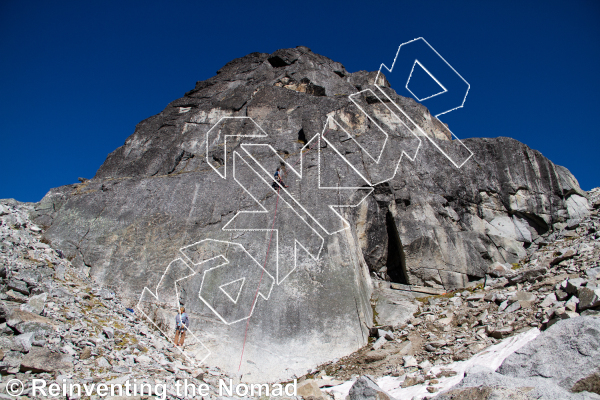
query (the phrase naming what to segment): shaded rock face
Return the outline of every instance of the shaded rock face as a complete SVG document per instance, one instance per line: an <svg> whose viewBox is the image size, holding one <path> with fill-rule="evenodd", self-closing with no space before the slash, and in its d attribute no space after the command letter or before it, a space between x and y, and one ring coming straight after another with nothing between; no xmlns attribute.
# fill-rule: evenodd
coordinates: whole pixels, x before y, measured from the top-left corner
<svg viewBox="0 0 600 400"><path fill-rule="evenodd" d="M564 168L554 165L539 153L510 138L453 140L446 126L415 101L397 95L377 72L348 73L341 64L301 47L266 54L256 52L231 62L158 114L139 123L125 144L109 155L92 180L51 190L35 209L35 221L49 228L44 237L104 286L112 286L133 305L141 298L159 324L171 330L177 302L185 302L199 335L211 353L209 360L229 370L236 370L244 347L243 371L251 376L286 377L329 359L345 355L366 344L372 313L369 302L371 291L369 274L397 282L447 288L460 287L484 274L491 262L514 263L557 225L587 214L588 201L573 176ZM283 165L286 188L271 186L273 171ZM244 318L253 313L247 334ZM155 294L143 294L145 286Z"/></svg>

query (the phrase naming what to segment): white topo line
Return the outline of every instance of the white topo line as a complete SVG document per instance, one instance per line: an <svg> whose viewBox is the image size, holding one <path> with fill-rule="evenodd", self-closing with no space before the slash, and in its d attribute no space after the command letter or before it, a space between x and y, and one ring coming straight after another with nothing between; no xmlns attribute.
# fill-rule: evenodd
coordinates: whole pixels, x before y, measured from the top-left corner
<svg viewBox="0 0 600 400"><path fill-rule="evenodd" d="M331 141L324 137L323 132L314 136L300 151L300 166L297 170L279 155L270 144L253 144L249 143L240 145L248 157L262 170L268 173L267 168L250 153L249 146L267 146L298 178L302 179L302 153L313 139L322 140L330 147L368 184L372 186L391 180L396 174L403 157L407 156L410 160L414 161L421 146L420 136L424 136L459 170L473 155L472 151L465 146L456 135L448 129L451 134L470 154L462 163L458 164L440 148L438 144L417 125L400 106L393 101L378 83L383 67L391 73L402 47L415 42L421 40L469 86L460 105L435 115L436 118L455 109L463 107L470 86L438 52L422 38L417 38L400 45L390 69L382 63L375 80L375 85L391 104L419 130L419 135L407 126L399 116L373 92L367 88L386 108L399 121L412 133L419 143L412 157L403 151L397 161L393 161L395 165L392 176L380 182L372 182L341 153ZM250 117L223 117L209 129L206 135L206 161L221 178L227 179L227 138L237 136L257 138L265 138L269 135ZM242 231L274 231L277 245L276 258L276 277L272 277L247 251L241 244L232 242L222 242L241 247L246 254L271 278L279 285L297 268L297 251L299 246L316 261L319 257L325 241L324 237L313 228L309 226L320 239L321 243L316 254L312 253L297 240L295 240L294 261L294 267L284 277L280 277L279 268L279 230L259 228L253 229L236 229L227 227L240 213L268 213L266 209L235 176L236 156L255 172L264 183L270 186L269 182L257 171L237 152L233 152L234 158L234 180L262 209L257 211L238 211L233 218L224 225L222 230L227 231L237 230ZM446 87L416 58L404 87L419 101L424 101L448 92ZM209 155L211 136L219 125L224 126L225 122L230 119L242 120L246 119L252 122L259 130L259 134L230 134L223 137L224 156L223 161L223 174L211 161ZM408 87L414 69L417 64L444 90L420 100ZM327 118L326 127L332 121L351 139L357 144L364 153L378 165L382 162L382 156L385 146L389 145L389 137L385 130L353 99L367 90L349 96L349 100L357 106L360 110L385 136L384 142L377 157L372 156L338 121L331 117ZM347 207L358 207L374 189L371 187L368 193L356 204L328 205L341 220L344 228L333 232L328 232L316 217L310 214L290 192L282 188L292 201L328 235L336 234L348 228L350 223L334 208ZM180 249L188 262L181 258L176 259L184 262L189 269L190 274L176 280L175 291L178 303L179 299L177 283L190 278L199 272L191 268L189 262L196 267L217 257L225 258L225 262L203 272L203 275L230 262L222 255L217 256L196 265L183 252L185 248L199 244L205 241L215 239L205 239ZM237 305L241 291L245 282L245 277L220 285L219 289L228 297L231 302ZM360 190L366 187L321 187L321 149L318 145L318 189L349 189ZM229 325L250 318L257 301L252 306L251 311L247 317L229 323L200 295L202 285L198 296L223 323ZM241 281L235 300L224 288ZM144 292L149 293L156 301L160 303L158 289L168 269L168 266L157 286L156 294L144 287ZM162 331L150 317L146 315L141 306L142 297L137 307L143 315L173 343L168 334ZM210 350L202 343L192 331L187 330L208 353L199 363L203 363L210 354ZM261 297L265 300L269 300L273 285L266 296L260 293ZM302 219L292 206L283 199L281 200ZM188 355L182 352L188 360L193 361ZM221 135L219 131L216 136L217 141Z"/></svg>

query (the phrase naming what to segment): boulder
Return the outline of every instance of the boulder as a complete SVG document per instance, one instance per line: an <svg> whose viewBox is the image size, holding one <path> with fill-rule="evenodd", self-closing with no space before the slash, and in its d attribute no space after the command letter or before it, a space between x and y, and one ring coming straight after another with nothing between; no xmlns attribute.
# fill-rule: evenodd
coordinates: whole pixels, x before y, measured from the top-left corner
<svg viewBox="0 0 600 400"><path fill-rule="evenodd" d="M546 274L547 269L543 267L538 267L536 268L530 269L516 273L507 277L509 284L522 283L528 281L533 281Z"/></svg>
<svg viewBox="0 0 600 400"><path fill-rule="evenodd" d="M375 311L377 315L377 323L383 325L397 326L405 324L413 315L417 310L417 306L411 296L404 294L405 292L390 289L380 288L373 291L372 300L375 305Z"/></svg>
<svg viewBox="0 0 600 400"><path fill-rule="evenodd" d="M114 299L115 295L113 292L106 289L101 289L99 293L100 297L105 300L109 300Z"/></svg>
<svg viewBox="0 0 600 400"><path fill-rule="evenodd" d="M6 292L6 300L17 303L26 303L28 299L28 297L19 292L18 292L11 289L7 291Z"/></svg>
<svg viewBox="0 0 600 400"><path fill-rule="evenodd" d="M576 296L573 296L566 302L565 307L566 309L570 311L575 312L577 309L577 305L578 305L580 301L579 300Z"/></svg>
<svg viewBox="0 0 600 400"><path fill-rule="evenodd" d="M68 345L63 345L60 350L64 353L70 356L75 356L77 353L72 347Z"/></svg>
<svg viewBox="0 0 600 400"><path fill-rule="evenodd" d="M7 286L7 288L15 291L27 296L29 295L29 289L27 283L16 279L12 278L8 281Z"/></svg>
<svg viewBox="0 0 600 400"><path fill-rule="evenodd" d="M507 313L510 313L518 310L522 308L521 303L519 302L515 302L507 306L504 311Z"/></svg>
<svg viewBox="0 0 600 400"><path fill-rule="evenodd" d="M41 228L35 225L31 225L28 227L32 232L36 233L40 233L42 230Z"/></svg>
<svg viewBox="0 0 600 400"><path fill-rule="evenodd" d="M557 319L562 319L575 318L579 316L580 315L576 312L566 308L567 307L561 307L555 311L554 316ZM555 321L551 321L551 323L557 322Z"/></svg>
<svg viewBox="0 0 600 400"><path fill-rule="evenodd" d="M0 324L0 336L9 336L14 334L14 330L7 326L6 322L4 322Z"/></svg>
<svg viewBox="0 0 600 400"><path fill-rule="evenodd" d="M572 194L566 201L567 210L570 218L572 219L579 220L584 218L589 215L591 206L586 198L576 194Z"/></svg>
<svg viewBox="0 0 600 400"><path fill-rule="evenodd" d="M578 380L572 388L571 391L576 393L583 392L588 392L598 394L600 395L600 372L589 372L591 373L587 376Z"/></svg>
<svg viewBox="0 0 600 400"><path fill-rule="evenodd" d="M32 347L32 344L34 339L34 335L33 331L28 333L25 333L18 335L13 338L13 342L11 348L13 350L19 351L24 353L29 352Z"/></svg>
<svg viewBox="0 0 600 400"><path fill-rule="evenodd" d="M598 279L596 278L600 277L600 267L596 267L594 268L590 268L585 271L587 276L593 279Z"/></svg>
<svg viewBox="0 0 600 400"><path fill-rule="evenodd" d="M514 328L510 326L506 326L494 329L486 327L487 333L490 336L496 339L501 339L505 337L511 335L514 330Z"/></svg>
<svg viewBox="0 0 600 400"><path fill-rule="evenodd" d="M434 398L436 400L514 400L530 400L534 399L555 400L592 400L597 398L577 393L572 393L567 389L561 387L551 380L535 377L516 377L504 375L483 366L475 365L465 372L465 376L460 383Z"/></svg>
<svg viewBox="0 0 600 400"><path fill-rule="evenodd" d="M110 368L111 366L111 365L105 357L100 357L95 360L95 363L98 368Z"/></svg>
<svg viewBox="0 0 600 400"><path fill-rule="evenodd" d="M555 291L555 295L556 297L559 301L563 301L569 298L570 295L565 291L561 289L559 289Z"/></svg>
<svg viewBox="0 0 600 400"><path fill-rule="evenodd" d="M384 360L388 355L389 354L384 351L378 351L374 346L373 350L365 354L363 358L363 362L367 364L373 363L379 361Z"/></svg>
<svg viewBox="0 0 600 400"><path fill-rule="evenodd" d="M557 300L556 294L554 293L549 293L540 304L540 307L545 308L552 306Z"/></svg>
<svg viewBox="0 0 600 400"><path fill-rule="evenodd" d="M16 374L20 370L21 363L23 356L21 352L15 351L8 351L4 350L4 356L0 362L0 372L4 374Z"/></svg>
<svg viewBox="0 0 600 400"><path fill-rule="evenodd" d="M576 294L581 286L585 286L587 284L587 280L582 278L573 278L567 280L564 290L571 295Z"/></svg>
<svg viewBox="0 0 600 400"><path fill-rule="evenodd" d="M405 378L401 385L402 388L406 388L412 386L424 383L424 378L421 374L408 374Z"/></svg>
<svg viewBox="0 0 600 400"><path fill-rule="evenodd" d="M382 336L383 337L379 337L372 346L373 350L377 350L383 347L384 344L387 343L387 339L386 338Z"/></svg>
<svg viewBox="0 0 600 400"><path fill-rule="evenodd" d="M318 385L315 381L316 380L308 379L298 384L297 391L297 395L305 398L309 398L311 397L317 400L325 400L326 396L322 393Z"/></svg>
<svg viewBox="0 0 600 400"><path fill-rule="evenodd" d="M47 293L40 293L42 294L35 295L30 297L27 303L27 305L31 308L31 312L39 315L43 312L47 298Z"/></svg>
<svg viewBox="0 0 600 400"><path fill-rule="evenodd" d="M153 360L148 356L144 355L140 355L136 357L135 360L138 363L145 364L149 364L153 362Z"/></svg>
<svg viewBox="0 0 600 400"><path fill-rule="evenodd" d="M11 308L3 301L0 301L0 321L5 321L7 317L10 313L11 312Z"/></svg>
<svg viewBox="0 0 600 400"><path fill-rule="evenodd" d="M472 302L477 302L482 300L483 298L484 300L485 294L483 293L473 293L468 296L466 300Z"/></svg>
<svg viewBox="0 0 600 400"><path fill-rule="evenodd" d="M401 357L403 358L403 366L406 367L411 367L418 366L418 362L414 356L409 355Z"/></svg>
<svg viewBox="0 0 600 400"><path fill-rule="evenodd" d="M390 330L378 329L378 331L377 333L379 338L383 337L384 338L389 341L394 340L394 333L391 331Z"/></svg>
<svg viewBox="0 0 600 400"><path fill-rule="evenodd" d="M92 355L92 348L88 346L85 346L80 353L79 358L81 360L85 360L89 359Z"/></svg>
<svg viewBox="0 0 600 400"><path fill-rule="evenodd" d="M62 371L67 371L73 369L73 358L66 354L57 353L45 348L37 347L32 347L28 354L21 360L21 371L44 372L52 373Z"/></svg>
<svg viewBox="0 0 600 400"><path fill-rule="evenodd" d="M408 275L421 283L434 282L445 286L459 283L470 272L485 273L487 256L496 260L514 259L523 253L522 242L530 242L548 227L560 210L567 214L567 204L562 198L566 192L571 202L579 204L576 196L583 193L574 178L566 169L555 167L538 153L506 138L468 140L465 144L484 161L477 167L466 163L457 175L452 164L442 165L436 159L446 159L437 149L452 153L461 152L447 140L452 136L423 106L386 88L386 94L403 107L420 127L417 134L423 137L429 134L435 146L425 140L422 150L437 168L426 165L405 167L405 163L388 189L382 188L377 199L405 205L396 211L403 215L393 216L404 251L426 257L432 262L428 268L421 268L417 257L406 258ZM357 86L373 85L374 79L364 81L367 72L332 74L330 65L339 64L311 52L299 53L296 48L279 51L293 55L294 62L273 67L268 60L279 59L280 55L252 54L230 63L216 76L200 83L183 98L172 102L163 112L139 125L125 145L111 154L93 179L85 182L87 198L75 205L66 189L51 192L42 205L58 201L65 206L58 214L72 213L87 219L85 209L92 210L99 199L96 188L104 195L122 198L124 187L103 180L126 176L135 180L150 176L161 178L184 166L192 169L204 163L201 141L211 126L223 117L245 115L255 118L270 136L268 141L280 145L301 136L305 141L321 129L330 113L352 131L362 132L368 129L365 117L353 122L347 116L354 112L352 102L345 95L354 94ZM375 219L364 227L373 231L363 250L367 262L375 268L377 264L388 267L386 246L389 242L385 226L387 206L380 207L371 202L364 211ZM460 256L451 263L445 262L433 243L446 237L459 239L447 251ZM36 217L53 225L46 234L67 244L60 227L64 223L41 213ZM424 217L423 223L435 228L437 235L423 235L421 230L412 230L418 214ZM481 209L462 217L454 210L463 199ZM349 155L362 149L337 142L339 135L333 131L330 135ZM469 233L463 235L451 225L461 219ZM298 89L304 85L325 88L317 95L310 90ZM382 175L381 165L365 167L374 175ZM277 112L291 104L298 104L289 115ZM378 143L361 143L364 151L374 150ZM247 82L242 86L223 87L225 82ZM397 268L397 258L392 254L389 267ZM256 85L266 80L273 82L273 87ZM393 279L403 271L387 271ZM300 84L300 75L312 82ZM410 173L412 168L423 169L422 173ZM380 119L391 123L388 116L378 115ZM110 211L101 218L113 219ZM100 260L100 254L91 254L93 259ZM209 161L221 162L222 155ZM218 86L225 92L214 92ZM547 169L551 174L539 174ZM285 154L294 154L288 148ZM461 192L458 187L469 188ZM152 140L161 137L169 140ZM105 233L92 234L104 237Z"/></svg>
<svg viewBox="0 0 600 400"><path fill-rule="evenodd" d="M523 291L518 291L508 299L509 303L511 304L515 302L525 302L530 304L534 302L536 299L536 297L534 293Z"/></svg>
<svg viewBox="0 0 600 400"><path fill-rule="evenodd" d="M59 326L52 320L30 312L18 309L13 309L7 319L7 325L21 333L56 330Z"/></svg>
<svg viewBox="0 0 600 400"><path fill-rule="evenodd" d="M550 262L550 265L554 265L558 264L563 261L573 258L576 254L576 253L577 252L572 249L568 249L561 251L559 255L554 257Z"/></svg>
<svg viewBox="0 0 600 400"><path fill-rule="evenodd" d="M591 288L585 287L579 288L578 292L579 304L579 309L584 310L600 306L600 287L593 287Z"/></svg>
<svg viewBox="0 0 600 400"><path fill-rule="evenodd" d="M581 379L587 377L592 371L591 367L600 365L600 318L590 317L579 317L559 321L543 332L535 339L527 344L505 359L497 372L503 375L518 378L524 378L528 377L550 379L562 388L569 390Z"/></svg>
<svg viewBox="0 0 600 400"><path fill-rule="evenodd" d="M392 400L393 398L388 395L374 382L369 377L365 376L360 376L354 383L350 389L348 396L348 400Z"/></svg>
<svg viewBox="0 0 600 400"><path fill-rule="evenodd" d="M114 329L111 327L103 327L103 334L109 339L115 338L114 337Z"/></svg>
<svg viewBox="0 0 600 400"><path fill-rule="evenodd" d="M499 262L495 262L488 267L487 272L490 276L498 278L498 277L502 277L508 274L512 273L511 267L508 266Z"/></svg>

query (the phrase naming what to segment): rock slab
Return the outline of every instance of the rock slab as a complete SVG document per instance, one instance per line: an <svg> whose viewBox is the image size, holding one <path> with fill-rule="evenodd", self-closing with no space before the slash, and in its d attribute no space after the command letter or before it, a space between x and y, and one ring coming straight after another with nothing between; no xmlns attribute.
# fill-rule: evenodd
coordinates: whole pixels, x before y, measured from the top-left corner
<svg viewBox="0 0 600 400"><path fill-rule="evenodd" d="M563 388L570 390L579 380L583 379L596 372L600 366L600 318L594 317L580 317L558 321L534 340L507 358L499 368L498 373L508 376L521 378L528 377L550 378Z"/></svg>
<svg viewBox="0 0 600 400"><path fill-rule="evenodd" d="M23 359L21 363L21 371L44 372L49 372L51 373L61 371L67 371L73 368L73 359L69 355L57 353L45 348L33 347L31 349Z"/></svg>

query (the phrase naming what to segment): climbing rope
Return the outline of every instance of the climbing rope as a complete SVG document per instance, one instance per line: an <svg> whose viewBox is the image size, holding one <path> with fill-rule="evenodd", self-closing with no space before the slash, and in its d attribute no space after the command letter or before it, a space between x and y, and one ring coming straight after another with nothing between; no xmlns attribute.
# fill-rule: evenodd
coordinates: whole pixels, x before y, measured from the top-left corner
<svg viewBox="0 0 600 400"><path fill-rule="evenodd" d="M280 194L281 186L277 190L277 197L274 215L273 221L268 244L264 263L263 268L257 289L253 301L253 306L247 319L247 323L245 329L243 345L240 361L238 369L238 374L241 369L246 342L250 319L259 292L266 268L266 264L268 260L269 253L272 240L273 229L274 227L277 214L278 205L278 201L280 197L279 192ZM294 166L298 163L305 153L301 151L300 157L293 166ZM306 152L310 151L314 147L314 142L307 150ZM329 132L329 128L323 135L324 136ZM287 170L286 175L287 177Z"/></svg>
<svg viewBox="0 0 600 400"><path fill-rule="evenodd" d="M238 369L238 373L240 371L243 358L249 325L250 319L251 314L253 309L260 289L266 267L267 262L272 239L273 230L277 213L278 204L279 196L279 188L277 192L277 197L275 211L271 230L265 259L258 286L253 301L253 305L251 309L250 314L248 317L246 326L245 331L242 352Z"/></svg>

